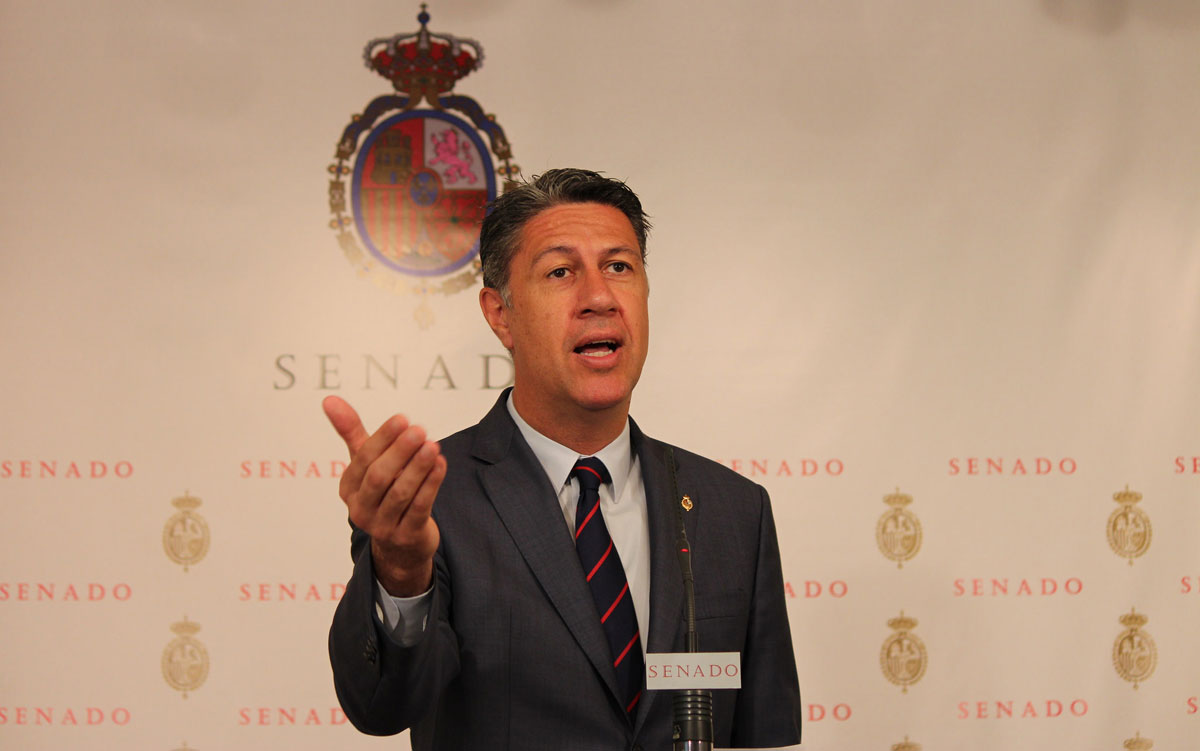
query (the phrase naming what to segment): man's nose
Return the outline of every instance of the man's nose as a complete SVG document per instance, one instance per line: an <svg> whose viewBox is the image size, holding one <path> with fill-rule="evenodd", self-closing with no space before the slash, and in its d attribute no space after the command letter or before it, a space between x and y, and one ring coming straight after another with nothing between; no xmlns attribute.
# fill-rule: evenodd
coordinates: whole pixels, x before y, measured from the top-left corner
<svg viewBox="0 0 1200 751"><path fill-rule="evenodd" d="M582 283L580 291L580 306L581 312L605 313L615 310L617 306L616 298L610 285L610 281L604 274L602 270L592 269L582 275Z"/></svg>

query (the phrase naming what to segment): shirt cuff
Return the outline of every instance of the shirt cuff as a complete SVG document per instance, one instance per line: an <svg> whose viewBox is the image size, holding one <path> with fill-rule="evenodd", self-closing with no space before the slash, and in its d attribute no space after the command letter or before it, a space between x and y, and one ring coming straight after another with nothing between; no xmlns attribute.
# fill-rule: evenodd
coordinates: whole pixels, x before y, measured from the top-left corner
<svg viewBox="0 0 1200 751"><path fill-rule="evenodd" d="M408 647L413 646L420 641L426 627L432 596L432 586L423 594L412 597L394 597L376 580L376 615L385 629L401 646Z"/></svg>

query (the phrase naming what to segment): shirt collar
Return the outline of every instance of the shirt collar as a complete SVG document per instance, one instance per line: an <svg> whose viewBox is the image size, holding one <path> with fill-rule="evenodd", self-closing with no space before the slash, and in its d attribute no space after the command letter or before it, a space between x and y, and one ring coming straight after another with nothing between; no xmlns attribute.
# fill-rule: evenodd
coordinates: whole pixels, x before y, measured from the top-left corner
<svg viewBox="0 0 1200 751"><path fill-rule="evenodd" d="M557 493L570 481L570 473L580 455L570 448L558 443L538 432L521 417L515 408L510 391L506 406L523 437L542 466ZM632 452L629 421L626 420L623 431L615 440L593 455L602 461L612 477L614 503L620 500L632 467Z"/></svg>

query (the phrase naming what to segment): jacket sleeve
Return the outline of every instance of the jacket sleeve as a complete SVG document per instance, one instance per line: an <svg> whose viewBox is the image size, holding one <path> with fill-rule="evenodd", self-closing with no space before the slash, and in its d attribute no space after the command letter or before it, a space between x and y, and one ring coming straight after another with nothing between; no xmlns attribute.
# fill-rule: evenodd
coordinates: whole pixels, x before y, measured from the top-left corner
<svg viewBox="0 0 1200 751"><path fill-rule="evenodd" d="M392 638L376 615L375 580L368 535L352 526L351 551L355 568L335 612L329 635L329 650L335 688L341 707L353 725L362 732L373 735L392 735L411 727L432 710L445 687L459 672L457 641L447 618L450 599L449 578L440 552L436 555L433 589L428 620L422 637L415 645L404 647Z"/></svg>
<svg viewBox="0 0 1200 751"><path fill-rule="evenodd" d="M779 546L769 498L765 490L760 487L760 512L758 551L753 594L747 634L742 656L743 685L738 694L732 740L735 747L744 748L789 746L800 743L802 709L790 627L787 613Z"/></svg>

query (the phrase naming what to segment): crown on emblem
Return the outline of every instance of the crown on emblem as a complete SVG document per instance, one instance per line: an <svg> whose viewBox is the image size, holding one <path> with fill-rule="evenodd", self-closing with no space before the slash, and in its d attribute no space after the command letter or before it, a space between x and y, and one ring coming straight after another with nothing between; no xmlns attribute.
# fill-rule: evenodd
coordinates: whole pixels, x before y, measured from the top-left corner
<svg viewBox="0 0 1200 751"><path fill-rule="evenodd" d="M883 500L888 505L897 508L901 508L912 503L912 496L907 494L903 494L899 492L899 487L894 493L886 495Z"/></svg>
<svg viewBox="0 0 1200 751"><path fill-rule="evenodd" d="M194 622L189 622L185 616L183 621L177 622L170 626L170 630L180 636L189 636L193 635L199 631L201 627Z"/></svg>
<svg viewBox="0 0 1200 751"><path fill-rule="evenodd" d="M902 610L899 617L887 620L887 625L894 630L903 631L909 631L915 627L918 622L916 619L904 616Z"/></svg>
<svg viewBox="0 0 1200 751"><path fill-rule="evenodd" d="M391 81L395 89L413 97L412 105L424 97L434 108L440 108L437 96L454 88L455 82L482 66L483 57L482 47L476 41L445 34L430 32L427 27L430 17L424 4L417 18L422 27L415 33L403 33L371 40L364 49L364 61L366 66Z"/></svg>
<svg viewBox="0 0 1200 751"><path fill-rule="evenodd" d="M1136 504L1143 498L1142 494L1135 491L1130 491L1127 483L1124 490L1113 494L1113 500L1121 504Z"/></svg>
<svg viewBox="0 0 1200 751"><path fill-rule="evenodd" d="M201 505L201 500L185 492L184 496L178 497L172 500L172 505L181 510L186 511L195 509Z"/></svg>
<svg viewBox="0 0 1200 751"><path fill-rule="evenodd" d="M1126 627L1135 629L1145 625L1148 621L1148 617L1141 614L1136 614L1135 610L1131 607L1131 612L1120 617L1119 622Z"/></svg>
<svg viewBox="0 0 1200 751"><path fill-rule="evenodd" d="M1146 738L1142 738L1139 731L1134 738L1127 739L1124 743L1124 747L1130 751L1149 751L1154 745L1152 740Z"/></svg>
<svg viewBox="0 0 1200 751"><path fill-rule="evenodd" d="M921 751L922 748L920 744L914 742L910 742L907 736L906 736L904 741L891 746L891 751Z"/></svg>

